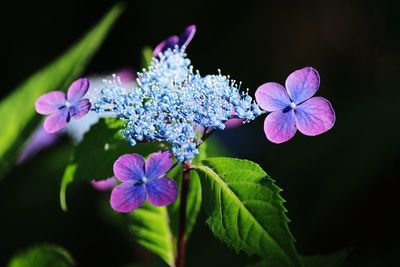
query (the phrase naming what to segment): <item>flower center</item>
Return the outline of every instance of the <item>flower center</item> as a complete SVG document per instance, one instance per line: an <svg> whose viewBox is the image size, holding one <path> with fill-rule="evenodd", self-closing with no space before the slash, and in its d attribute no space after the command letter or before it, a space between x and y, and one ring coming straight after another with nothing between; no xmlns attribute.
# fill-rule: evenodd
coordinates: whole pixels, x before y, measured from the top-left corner
<svg viewBox="0 0 400 267"><path fill-rule="evenodd" d="M296 103L292 102L291 101L290 106L293 110L294 109L297 107Z"/></svg>
<svg viewBox="0 0 400 267"><path fill-rule="evenodd" d="M67 101L65 103L65 107L69 108L71 105L71 103Z"/></svg>
<svg viewBox="0 0 400 267"><path fill-rule="evenodd" d="M149 180L148 179L147 177L142 177L142 179L141 179L143 183L145 183Z"/></svg>

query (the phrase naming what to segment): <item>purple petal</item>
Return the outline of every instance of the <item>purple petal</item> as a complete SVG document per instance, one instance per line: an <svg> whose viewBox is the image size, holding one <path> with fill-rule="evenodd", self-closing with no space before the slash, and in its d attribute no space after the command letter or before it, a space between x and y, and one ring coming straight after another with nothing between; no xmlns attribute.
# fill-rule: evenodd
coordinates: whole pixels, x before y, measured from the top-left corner
<svg viewBox="0 0 400 267"><path fill-rule="evenodd" d="M289 75L286 81L286 88L291 99L291 100L297 104L299 104L306 100L310 98L315 94L319 87L320 77L318 73L314 68L310 67L306 67L295 71Z"/></svg>
<svg viewBox="0 0 400 267"><path fill-rule="evenodd" d="M288 106L291 102L285 88L279 84L274 82L270 82L262 85L256 90L255 95L256 100L260 107L265 110L270 112L283 109Z"/></svg>
<svg viewBox="0 0 400 267"><path fill-rule="evenodd" d="M66 108L62 108L64 109L60 110L55 113L50 115L45 119L44 124L44 128L47 132L51 133L55 133L61 130L66 127L67 123L69 120L69 110Z"/></svg>
<svg viewBox="0 0 400 267"><path fill-rule="evenodd" d="M226 128L230 128L230 129L239 127L239 126L243 125L244 119L236 118L232 118L234 119L230 119L224 123Z"/></svg>
<svg viewBox="0 0 400 267"><path fill-rule="evenodd" d="M132 85L132 84L136 79L136 75L134 70L130 69L126 68L128 69L123 69L117 72L117 76L119 77L121 82L123 86Z"/></svg>
<svg viewBox="0 0 400 267"><path fill-rule="evenodd" d="M81 99L87 92L90 84L89 79L85 78L81 78L73 82L69 88L67 94L67 98L69 102L74 103L75 103Z"/></svg>
<svg viewBox="0 0 400 267"><path fill-rule="evenodd" d="M160 151L150 155L146 162L145 167L145 169L146 177L150 179L154 179L162 177L167 173L172 166L173 164L173 160L171 154L167 151Z"/></svg>
<svg viewBox="0 0 400 267"><path fill-rule="evenodd" d="M64 92L60 91L52 91L41 96L37 99L35 103L36 111L40 114L44 115L48 115L55 112L59 110L59 108L65 105L66 101L66 97Z"/></svg>
<svg viewBox="0 0 400 267"><path fill-rule="evenodd" d="M264 124L264 131L268 140L272 142L277 144L285 142L292 138L296 132L296 127L294 111L292 109L286 112L280 111L275 111L269 114L266 118Z"/></svg>
<svg viewBox="0 0 400 267"><path fill-rule="evenodd" d="M296 121L296 125L299 131L304 134L310 136L314 136L325 132L332 128L335 122L335 113L330 102L324 98L320 97L314 97L297 106L295 111Z"/></svg>
<svg viewBox="0 0 400 267"><path fill-rule="evenodd" d="M91 105L91 104L88 99L81 99L74 105L70 107L71 114L72 118L77 119L79 119L84 116L90 111Z"/></svg>
<svg viewBox="0 0 400 267"><path fill-rule="evenodd" d="M187 47L193 38L196 32L196 27L195 25L191 25L187 27L186 27L184 31L182 33L179 38L179 41L178 46L180 47L184 46Z"/></svg>
<svg viewBox="0 0 400 267"><path fill-rule="evenodd" d="M169 48L173 49L175 46L176 45L178 44L179 40L178 36L174 35L175 36L171 36L160 43L154 48L153 52L153 56L155 57Z"/></svg>
<svg viewBox="0 0 400 267"><path fill-rule="evenodd" d="M116 178L124 182L131 181L136 181L140 180L145 176L144 167L145 163L144 159L141 155L137 154L124 154L118 158L115 162L113 166L113 170Z"/></svg>
<svg viewBox="0 0 400 267"><path fill-rule="evenodd" d="M18 165L32 158L39 152L49 147L55 143L59 140L61 136L59 134L47 132L43 127L42 123L34 132L25 145L17 161Z"/></svg>
<svg viewBox="0 0 400 267"><path fill-rule="evenodd" d="M114 188L116 184L116 180L115 177L113 177L103 180L95 181L97 180L92 180L91 183L92 187L100 191L106 191L110 190Z"/></svg>
<svg viewBox="0 0 400 267"><path fill-rule="evenodd" d="M111 194L110 201L111 207L116 211L125 213L130 212L141 206L144 202L146 198L146 192L144 184L140 184L133 182L126 182L121 184L114 188Z"/></svg>
<svg viewBox="0 0 400 267"><path fill-rule="evenodd" d="M174 180L167 178L161 178L149 181L146 185L148 199L149 203L155 206L163 206L168 205L172 203L176 200L178 190L176 182Z"/></svg>

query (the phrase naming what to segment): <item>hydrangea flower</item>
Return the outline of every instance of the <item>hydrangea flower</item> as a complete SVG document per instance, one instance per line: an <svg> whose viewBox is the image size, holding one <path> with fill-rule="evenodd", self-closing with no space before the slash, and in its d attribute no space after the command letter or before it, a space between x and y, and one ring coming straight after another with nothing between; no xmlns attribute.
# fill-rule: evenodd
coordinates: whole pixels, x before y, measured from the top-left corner
<svg viewBox="0 0 400 267"><path fill-rule="evenodd" d="M286 89L278 83L273 82L265 83L258 88L255 94L257 103L267 112L271 112L266 118L264 124L264 131L269 141L276 143L280 143L285 142L292 138L298 130L305 135L312 136L318 135L327 131L333 127L335 120L335 113L330 102L324 98L320 97L313 97L319 87L320 81L320 77L317 71L311 67L305 67L290 74L286 80Z"/></svg>
<svg viewBox="0 0 400 267"><path fill-rule="evenodd" d="M171 204L176 200L178 189L175 181L165 176L172 166L173 162L170 152L165 151L160 151L150 155L146 161L140 154L127 154L123 155L116 160L113 166L115 177L123 183L114 188L111 194L110 202L113 209L119 212L130 212L142 206L147 198L149 203L155 206L165 206Z"/></svg>
<svg viewBox="0 0 400 267"><path fill-rule="evenodd" d="M90 127L99 121L100 117L107 117L106 113L101 116L95 112L90 112L79 120L71 120L65 128L66 130L55 133L49 133L43 128L43 124L39 125L28 140L20 154L17 163L20 164L30 159L43 150L55 144L61 137L65 133L73 139L75 143L79 143L83 139L83 135L90 129ZM96 76L90 77L90 86L85 96L88 98L91 103L96 99L97 99L100 92L96 90L105 78L114 78L120 81L122 86L126 87L130 87L134 86L135 78L136 80L135 73L132 69L121 69L115 74ZM110 116L113 114L107 114Z"/></svg>
<svg viewBox="0 0 400 267"><path fill-rule="evenodd" d="M139 142L165 141L172 144L171 151L176 157L179 162L190 161L199 153L197 147L202 141L197 129L213 130L214 129L223 130L227 121L232 118L240 118L247 122L261 114L260 108L246 92L240 92L240 86L228 77L220 74L201 76L199 72L195 72L183 49L176 46L173 50L169 49L153 59L148 69L138 74L137 87L130 90L126 90L116 83L110 81L106 83L99 100L94 103L95 110L99 112L111 111L115 113L118 117L126 122L126 126L121 132L132 146Z"/></svg>
<svg viewBox="0 0 400 267"><path fill-rule="evenodd" d="M41 96L35 103L36 111L43 115L49 115L44 122L44 129L51 134L59 131L66 127L71 118L76 119L81 118L89 112L91 105L88 99L83 99L89 88L89 80L86 78L81 78L72 83L68 90L67 94L61 91L52 91Z"/></svg>
<svg viewBox="0 0 400 267"><path fill-rule="evenodd" d="M179 37L175 35L171 36L164 40L155 47L153 51L153 56L155 57L159 56L159 54L169 49L173 49L176 47L174 46L183 47L187 47L193 38L196 32L196 27L195 25L191 25L187 27L186 27Z"/></svg>

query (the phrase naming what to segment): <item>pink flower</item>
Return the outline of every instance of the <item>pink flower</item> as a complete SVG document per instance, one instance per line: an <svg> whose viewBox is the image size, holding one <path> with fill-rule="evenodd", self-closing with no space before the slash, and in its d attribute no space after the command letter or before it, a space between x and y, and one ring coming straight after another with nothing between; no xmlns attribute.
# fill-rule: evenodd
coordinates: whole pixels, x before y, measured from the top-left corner
<svg viewBox="0 0 400 267"><path fill-rule="evenodd" d="M320 77L317 71L311 67L305 67L290 74L286 80L286 89L278 83L273 82L265 83L258 88L255 94L256 100L260 107L266 111L271 112L266 118L264 124L264 131L269 141L276 143L280 143L285 142L292 138L298 130L305 135L312 136L318 135L327 131L332 128L335 122L335 113L330 102L324 98L320 97L313 97L319 87L320 81Z"/></svg>
<svg viewBox="0 0 400 267"><path fill-rule="evenodd" d="M44 129L51 134L59 131L66 127L71 118L75 119L79 119L88 113L90 110L91 105L88 99L82 99L87 92L89 87L89 80L86 78L82 78L72 83L68 90L67 94L61 91L53 91L45 94L38 98L35 104L36 110L39 113L43 115L49 115L44 122Z"/></svg>

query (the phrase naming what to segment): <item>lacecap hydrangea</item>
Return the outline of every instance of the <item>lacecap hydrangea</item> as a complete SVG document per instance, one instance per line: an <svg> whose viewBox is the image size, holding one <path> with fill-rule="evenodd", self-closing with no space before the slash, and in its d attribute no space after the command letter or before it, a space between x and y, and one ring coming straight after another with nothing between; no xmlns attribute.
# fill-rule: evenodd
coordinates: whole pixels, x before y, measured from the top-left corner
<svg viewBox="0 0 400 267"><path fill-rule="evenodd" d="M104 82L106 83L94 105L96 111L100 113L111 112L127 123L121 132L132 146L140 142L164 141L171 144L171 151L176 157L179 162L190 162L199 152L197 148L202 143L202 136L216 129L221 130L225 128L225 122L232 118L240 118L247 122L252 120L263 112L248 93L240 90L240 84L220 73L213 75L202 76L199 71L195 71L185 52L185 47L176 47L172 49L168 49L152 59L150 66L142 72L138 73L137 84L135 88L128 90L122 86L117 79Z"/></svg>

